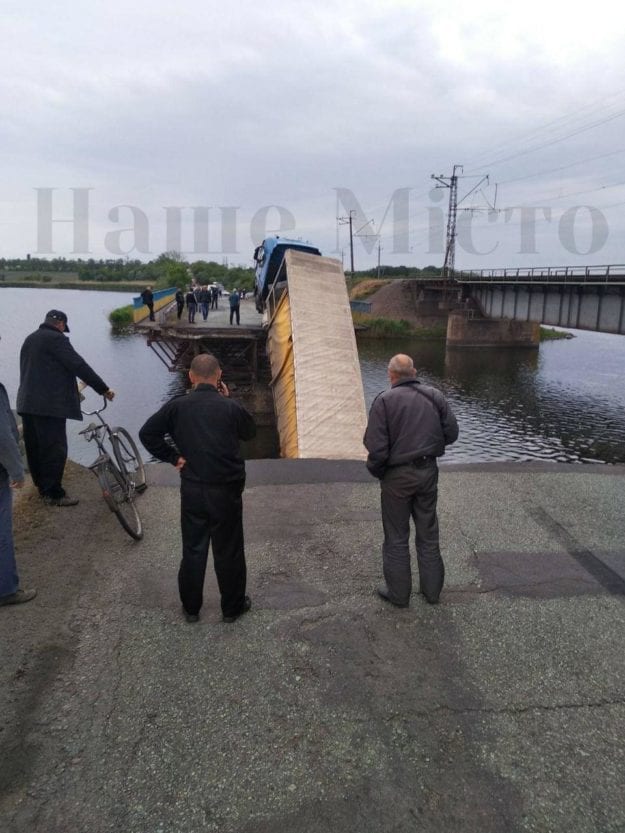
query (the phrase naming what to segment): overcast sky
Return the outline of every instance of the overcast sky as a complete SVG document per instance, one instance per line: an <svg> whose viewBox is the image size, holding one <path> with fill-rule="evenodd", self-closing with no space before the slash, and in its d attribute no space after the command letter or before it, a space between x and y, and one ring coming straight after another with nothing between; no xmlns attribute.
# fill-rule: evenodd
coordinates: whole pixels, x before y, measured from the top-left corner
<svg viewBox="0 0 625 833"><path fill-rule="evenodd" d="M2 173L0 185L0 252L1 256L138 257L145 261L170 248L182 250L187 258L251 265L252 247L268 232L312 240L327 255L349 259L348 225L336 221L352 212L356 269L376 265L379 245L382 264L442 265L449 188L433 189L432 173L448 178L460 164L457 267L625 263L625 10L607 0L584 4L530 0L514 5L495 0L314 2L184 0L176 5L166 2L29 2L4 1L0 62Z"/></svg>

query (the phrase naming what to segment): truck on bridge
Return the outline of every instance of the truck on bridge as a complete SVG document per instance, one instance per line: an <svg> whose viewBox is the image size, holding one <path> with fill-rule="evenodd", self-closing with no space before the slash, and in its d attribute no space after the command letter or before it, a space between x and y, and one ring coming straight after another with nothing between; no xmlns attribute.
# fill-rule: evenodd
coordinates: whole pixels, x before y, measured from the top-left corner
<svg viewBox="0 0 625 833"><path fill-rule="evenodd" d="M267 296L280 271L286 250L295 250L314 255L321 256L320 250L311 244L303 241L276 236L267 238L254 250L255 272L255 284L254 291L256 307L259 313L264 313Z"/></svg>

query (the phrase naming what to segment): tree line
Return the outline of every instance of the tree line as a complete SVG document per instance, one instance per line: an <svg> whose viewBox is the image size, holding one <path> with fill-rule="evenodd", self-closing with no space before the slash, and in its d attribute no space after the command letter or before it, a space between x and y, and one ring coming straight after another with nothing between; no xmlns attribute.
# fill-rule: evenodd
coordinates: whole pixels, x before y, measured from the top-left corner
<svg viewBox="0 0 625 833"><path fill-rule="evenodd" d="M0 278L9 277L15 278L21 275L32 280L42 275L48 280L50 275L59 276L76 275L80 281L105 283L116 282L135 282L162 288L173 286L183 288L193 281L201 284L222 283L227 289L238 288L253 289L255 271L251 268L231 267L212 261L196 261L188 264L178 252L165 252L149 262L125 259L71 259L61 257L50 259L32 257L24 258L0 258Z"/></svg>
<svg viewBox="0 0 625 833"><path fill-rule="evenodd" d="M127 259L71 259L60 257L49 259L32 257L11 259L0 258L0 278L21 276L50 281L50 275L76 275L80 281L107 283L114 282L134 282L163 288L173 286L183 288L193 280L200 284L221 283L228 289L236 288L254 289L254 268L232 267L212 261L199 260L187 263L179 252L171 251L162 253L155 259L147 262ZM422 268L410 266L393 266L383 265L379 269L381 278L417 278L425 276L439 276L443 273L441 267L429 266ZM356 271L353 276L357 279L378 277L378 268Z"/></svg>

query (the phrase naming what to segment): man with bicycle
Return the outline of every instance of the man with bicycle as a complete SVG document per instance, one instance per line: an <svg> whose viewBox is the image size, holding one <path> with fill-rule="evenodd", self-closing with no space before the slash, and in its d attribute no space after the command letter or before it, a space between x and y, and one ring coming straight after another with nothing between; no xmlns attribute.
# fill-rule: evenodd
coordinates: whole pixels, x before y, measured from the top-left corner
<svg viewBox="0 0 625 833"><path fill-rule="evenodd" d="M240 453L239 441L252 439L256 432L255 420L242 405L231 399L227 386L221 379L221 370L218 360L212 354L200 354L192 360L189 372L192 389L189 393L174 398L148 419L139 432L140 439L147 450L157 458L176 466L181 476L181 510L182 558L178 576L179 591L185 616L188 622L197 622L203 602L203 589L209 546L212 542L214 565L220 591L223 622L233 622L252 607L250 597L246 595L246 569L243 532L242 497L245 481L245 465Z"/></svg>
<svg viewBox="0 0 625 833"><path fill-rule="evenodd" d="M33 481L45 503L56 506L72 506L78 504L78 499L68 497L62 485L62 479L67 458L66 419L82 420L76 376L110 401L116 395L75 350L63 333L69 333L67 314L58 310L50 310L39 328L25 339L20 355L20 383L17 396L17 411L22 417L24 442L29 470Z"/></svg>

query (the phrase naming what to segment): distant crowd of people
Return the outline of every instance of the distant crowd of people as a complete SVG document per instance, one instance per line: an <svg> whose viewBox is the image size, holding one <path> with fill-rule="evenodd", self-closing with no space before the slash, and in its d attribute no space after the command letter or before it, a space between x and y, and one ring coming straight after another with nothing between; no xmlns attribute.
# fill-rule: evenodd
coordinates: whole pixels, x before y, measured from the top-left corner
<svg viewBox="0 0 625 833"><path fill-rule="evenodd" d="M219 310L219 299L224 292L217 285L205 285L191 284L186 292L179 288L176 293L175 298L177 310L177 318L180 322L186 305L187 312L187 321L191 324L195 323L196 313L200 311L203 321L207 321L210 310ZM230 314L230 324L233 325L233 318L237 318L235 323L240 324L240 301L246 298L247 290L234 288L228 295Z"/></svg>
<svg viewBox="0 0 625 833"><path fill-rule="evenodd" d="M246 591L246 566L243 535L242 495L245 482L245 468L239 442L253 438L257 429L252 415L230 396L219 362L213 354L203 353L193 359L189 368L190 391L169 401L146 421L138 434L145 448L159 460L172 464L180 474L182 556L177 579L184 617L190 622L197 622L203 603L203 587L210 544L220 593L223 621L233 622L252 607ZM382 547L383 584L376 590L382 599L398 608L408 606L412 591L409 539L411 517L414 521L420 591L428 603L437 604L444 582L444 566L440 551L437 512L438 459L458 436L457 421L442 392L418 381L411 357L398 353L388 364L389 388L378 395L372 404L363 441L368 453L367 468L380 482L384 539ZM22 419L24 444L30 475L44 505L55 507L73 507L80 501L66 493L62 483L67 456L66 419L82 419L77 378L111 401L116 394L75 350L65 335L69 330L67 314L53 308L38 329L26 337L20 352L20 378L16 408ZM25 476L18 441L18 431L5 388L0 384L0 606L16 605L34 599L37 590L20 586L15 557L12 523L12 489L22 488ZM218 294L213 287L190 287L182 301L176 296L180 316L186 304L192 324L198 305L205 320L209 309L218 307ZM240 293L230 292L230 323L239 323Z"/></svg>

